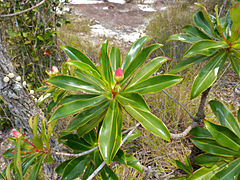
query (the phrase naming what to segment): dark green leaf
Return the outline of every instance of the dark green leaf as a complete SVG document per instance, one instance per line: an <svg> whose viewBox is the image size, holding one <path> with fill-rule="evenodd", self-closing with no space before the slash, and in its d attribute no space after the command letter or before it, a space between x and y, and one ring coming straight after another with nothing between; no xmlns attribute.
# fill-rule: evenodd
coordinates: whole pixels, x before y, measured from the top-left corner
<svg viewBox="0 0 240 180"><path fill-rule="evenodd" d="M72 94L74 95L70 95L63 98L59 104L60 105L71 102L79 100L85 100L96 97L97 96L99 95L91 94Z"/></svg>
<svg viewBox="0 0 240 180"><path fill-rule="evenodd" d="M178 160L174 160L174 161L178 168L184 170L187 174L191 174L191 173L185 165L185 164Z"/></svg>
<svg viewBox="0 0 240 180"><path fill-rule="evenodd" d="M201 93L211 86L214 83L218 76L222 67L225 62L227 58L227 53L224 51L222 51L218 53L208 62L207 66L206 64L199 73L194 81L193 86L192 84L191 99L192 99L196 97Z"/></svg>
<svg viewBox="0 0 240 180"><path fill-rule="evenodd" d="M209 103L211 108L215 115L219 120L222 125L226 126L235 133L239 138L240 136L240 128L237 121L236 120L233 115L225 105L220 102L213 100L212 99Z"/></svg>
<svg viewBox="0 0 240 180"><path fill-rule="evenodd" d="M41 155L40 159L39 159L33 167L29 178L31 180L36 180L38 177L39 172L41 167L44 156L45 155Z"/></svg>
<svg viewBox="0 0 240 180"><path fill-rule="evenodd" d="M167 41L167 42L170 41L180 41L193 44L194 43L199 42L197 41L203 40L202 38L194 36L193 35L180 33L181 34L177 34L171 35Z"/></svg>
<svg viewBox="0 0 240 180"><path fill-rule="evenodd" d="M183 29L185 32L194 36L197 37L204 39L212 39L208 36L198 28L192 25L187 25L183 27Z"/></svg>
<svg viewBox="0 0 240 180"><path fill-rule="evenodd" d="M230 10L230 17L232 21L231 31L232 35L231 36L231 40L236 41L234 40L239 40L240 36L240 21L239 23L240 15L240 2L236 3Z"/></svg>
<svg viewBox="0 0 240 180"><path fill-rule="evenodd" d="M89 65L98 72L99 72L95 65L93 63L85 54L78 50L74 48L67 46L63 46L61 47L64 51L69 57L72 60L77 60L85 63Z"/></svg>
<svg viewBox="0 0 240 180"><path fill-rule="evenodd" d="M218 162L224 160L224 161L227 159L221 156L218 156L210 154L201 154L199 155L194 159L194 163L198 165L203 166L211 167Z"/></svg>
<svg viewBox="0 0 240 180"><path fill-rule="evenodd" d="M236 74L240 77L240 64L239 66L240 60L239 59L233 56L229 56L233 69Z"/></svg>
<svg viewBox="0 0 240 180"><path fill-rule="evenodd" d="M110 59L112 67L113 72L115 72L117 68L121 67L121 58L120 49L118 48L113 47L111 50L110 55Z"/></svg>
<svg viewBox="0 0 240 180"><path fill-rule="evenodd" d="M57 167L55 170L57 173L57 174L62 176L63 172L65 168L68 164L73 158L70 159L63 162L59 165Z"/></svg>
<svg viewBox="0 0 240 180"><path fill-rule="evenodd" d="M183 78L179 76L173 75L159 75L152 77L146 80L139 82L136 84L130 87L127 87L125 91L126 92L137 92L141 94L143 94L154 93L159 92L165 88L169 87L182 81Z"/></svg>
<svg viewBox="0 0 240 180"><path fill-rule="evenodd" d="M118 180L118 178L116 174L106 165L105 165L103 169L100 174L101 174L103 180L104 179L105 180L105 179L108 180Z"/></svg>
<svg viewBox="0 0 240 180"><path fill-rule="evenodd" d="M87 166L87 167L82 178L82 180L87 180L88 177L94 172L95 168L93 163L91 161Z"/></svg>
<svg viewBox="0 0 240 180"><path fill-rule="evenodd" d="M141 38L140 38L133 43L126 56L124 59L122 66L121 70L122 69L124 71L126 70L128 66L132 61L138 54L139 53L146 42L151 39L149 36L145 36Z"/></svg>
<svg viewBox="0 0 240 180"><path fill-rule="evenodd" d="M127 166L132 167L142 173L143 172L143 168L140 162L133 156L129 154L127 154L126 157Z"/></svg>
<svg viewBox="0 0 240 180"><path fill-rule="evenodd" d="M206 129L198 127L195 127L197 128L193 128L190 132L190 135L194 137L202 137L213 138L213 137L210 132Z"/></svg>

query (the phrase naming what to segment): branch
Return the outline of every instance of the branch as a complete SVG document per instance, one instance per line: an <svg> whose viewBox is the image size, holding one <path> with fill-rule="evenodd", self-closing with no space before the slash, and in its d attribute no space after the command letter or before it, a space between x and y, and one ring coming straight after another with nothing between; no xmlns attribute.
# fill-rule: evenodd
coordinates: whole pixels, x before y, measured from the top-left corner
<svg viewBox="0 0 240 180"><path fill-rule="evenodd" d="M0 19L2 17L6 18L4 17L10 17L19 15L32 10L38 7L44 3L45 3L46 0L44 0L42 1L34 6L33 6L30 8L26 9L22 11L11 14L0 15Z"/></svg>
<svg viewBox="0 0 240 180"><path fill-rule="evenodd" d="M74 154L61 152L52 152L51 154L62 156L74 157L78 157L83 156L92 152L96 150L97 148L98 150L98 146L96 147L95 147L89 150L78 154Z"/></svg>
<svg viewBox="0 0 240 180"><path fill-rule="evenodd" d="M194 120L191 125L181 133L177 134L170 133L172 138L173 139L177 139L182 138L187 136L190 131L198 125L198 122L197 124Z"/></svg>

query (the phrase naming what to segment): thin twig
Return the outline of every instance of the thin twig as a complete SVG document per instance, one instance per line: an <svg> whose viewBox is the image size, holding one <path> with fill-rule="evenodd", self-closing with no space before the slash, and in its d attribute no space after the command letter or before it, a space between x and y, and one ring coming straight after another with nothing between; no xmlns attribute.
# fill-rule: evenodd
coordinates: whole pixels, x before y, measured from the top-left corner
<svg viewBox="0 0 240 180"><path fill-rule="evenodd" d="M104 160L99 167L89 176L87 180L92 180L104 166L106 164ZM135 125L132 129L122 141L120 145L120 148L122 146L133 132L135 129L136 131L136 128L141 124L139 123Z"/></svg>
<svg viewBox="0 0 240 180"><path fill-rule="evenodd" d="M88 154L96 150L97 148L98 150L98 146L96 147L95 147L87 151L81 153L75 154L60 152L52 152L52 154L62 156L77 157L83 156Z"/></svg>
<svg viewBox="0 0 240 180"><path fill-rule="evenodd" d="M46 0L44 0L34 6L32 6L32 7L19 12L14 13L10 14L0 15L0 19L2 17L6 18L4 17L10 17L19 15L32 10L38 7L43 4Z"/></svg>
<svg viewBox="0 0 240 180"><path fill-rule="evenodd" d="M173 100L178 104L187 112L190 117L190 118L194 120L194 118L190 112L186 109L184 105L183 105L177 100L169 94L164 90L162 90L165 94Z"/></svg>
<svg viewBox="0 0 240 180"><path fill-rule="evenodd" d="M191 125L181 133L177 134L170 133L172 138L173 139L177 139L182 138L187 136L190 131L198 125L194 120Z"/></svg>

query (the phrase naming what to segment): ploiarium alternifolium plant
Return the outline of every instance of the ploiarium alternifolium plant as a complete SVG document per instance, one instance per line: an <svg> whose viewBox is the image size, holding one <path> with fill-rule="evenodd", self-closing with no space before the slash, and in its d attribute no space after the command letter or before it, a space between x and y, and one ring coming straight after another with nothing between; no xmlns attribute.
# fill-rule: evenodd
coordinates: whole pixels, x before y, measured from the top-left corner
<svg viewBox="0 0 240 180"><path fill-rule="evenodd" d="M123 111L125 111L142 124L142 126L156 135L168 141L171 139L169 131L162 121L151 112L143 97L144 94L160 92L163 89L178 83L182 80L182 77L174 75L164 75L150 76L157 71L162 64L169 59L165 57L157 57L144 64L151 53L162 46L161 44L155 44L143 47L150 37L146 36L139 39L132 45L123 61L119 49L114 47L108 53L108 41L102 44L99 56L99 65L96 66L87 56L80 51L68 46L63 46L62 48L68 56L70 60L66 64L75 69L69 74L64 74L51 77L48 81L51 85L67 91L69 95L64 97L61 101L59 106L50 119L49 123L53 123L59 119L70 115L74 115L67 128L68 131L78 130L76 134L79 138L88 133L95 128L97 128L98 144L100 152L104 160L108 165L112 161L119 149L122 139L121 128L122 130L122 119Z"/></svg>
<svg viewBox="0 0 240 180"><path fill-rule="evenodd" d="M219 16L219 10L217 5L215 8L215 16L209 14L206 9L202 4L196 4L202 9L194 15L194 25L187 25L182 28L186 33L177 34L170 36L168 41L175 40L184 42L193 44L184 55L184 59L171 70L170 73L176 73L185 69L192 65L193 65L207 61L209 62L201 69L194 81L192 86L191 97L192 99L196 97L212 85L221 74L224 65L230 62L235 73L240 77L240 58L239 60L240 52L240 2L235 1L235 3L229 11L226 16L222 17Z"/></svg>

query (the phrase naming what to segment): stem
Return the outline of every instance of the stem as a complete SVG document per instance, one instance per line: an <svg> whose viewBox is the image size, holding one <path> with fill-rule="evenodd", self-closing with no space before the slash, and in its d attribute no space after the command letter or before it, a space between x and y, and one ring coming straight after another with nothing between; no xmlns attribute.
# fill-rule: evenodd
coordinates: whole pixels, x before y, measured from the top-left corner
<svg viewBox="0 0 240 180"><path fill-rule="evenodd" d="M98 149L98 145L97 147L95 147L89 150L78 154L74 154L61 152L51 152L51 154L53 154L63 156L74 157L78 157L86 155Z"/></svg>

